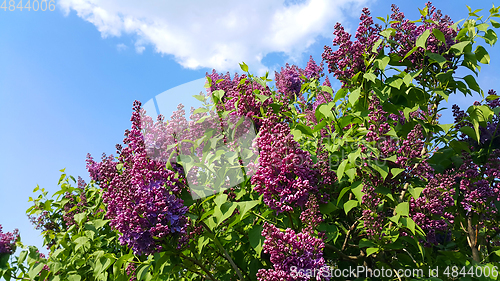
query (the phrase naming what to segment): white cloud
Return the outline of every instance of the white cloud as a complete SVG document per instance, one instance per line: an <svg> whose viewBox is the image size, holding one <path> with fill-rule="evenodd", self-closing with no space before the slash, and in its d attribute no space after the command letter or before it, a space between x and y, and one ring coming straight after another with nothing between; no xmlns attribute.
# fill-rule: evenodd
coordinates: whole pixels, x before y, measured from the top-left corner
<svg viewBox="0 0 500 281"><path fill-rule="evenodd" d="M298 58L320 36L329 36L333 31L334 24L344 19L343 14L350 15L355 9L358 13L364 3L371 0L311 0L294 3L282 0L278 1L263 0L247 1L231 1L223 0L203 1L199 0L181 1L149 0L142 1L130 0L60 0L59 5L67 15L73 10L82 18L94 24L104 38L108 36L134 35L136 52L140 53L149 45L153 46L157 53L173 55L176 61L184 67L194 69L202 67L214 68L221 71L238 69L238 63L245 61L252 69L261 71L267 68L260 62L268 53L283 52L291 58Z"/></svg>
<svg viewBox="0 0 500 281"><path fill-rule="evenodd" d="M119 45L118 43L116 47L118 51L123 51L127 49L128 48L125 44L121 43Z"/></svg>

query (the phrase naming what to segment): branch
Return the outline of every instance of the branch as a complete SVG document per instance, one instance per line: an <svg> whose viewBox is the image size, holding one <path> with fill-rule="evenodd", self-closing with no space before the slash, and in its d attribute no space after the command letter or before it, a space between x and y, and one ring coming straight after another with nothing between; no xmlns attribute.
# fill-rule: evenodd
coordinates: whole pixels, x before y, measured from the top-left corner
<svg viewBox="0 0 500 281"><path fill-rule="evenodd" d="M208 276L211 280L216 281L217 281L214 277L210 272L210 271L203 266L199 261L192 258L184 255L181 252L180 256L186 259L199 266Z"/></svg>
<svg viewBox="0 0 500 281"><path fill-rule="evenodd" d="M349 238L351 233L357 226L359 222L360 221L355 221L354 223L349 229L346 235L344 242L342 246L342 251L344 251L347 245L347 242Z"/></svg>
<svg viewBox="0 0 500 281"><path fill-rule="evenodd" d="M349 256L345 254L340 250L334 246L329 244L325 244L325 246L326 248L334 251L342 258L346 260L353 261L358 261L363 258L364 255L361 254L357 256Z"/></svg>
<svg viewBox="0 0 500 281"><path fill-rule="evenodd" d="M229 262L233 268L236 272L240 280L244 280L242 274L239 269L234 262L227 251L221 244L215 235L210 229L204 222L201 222L202 224L209 233L213 238L213 240L217 246L224 254L226 258Z"/></svg>

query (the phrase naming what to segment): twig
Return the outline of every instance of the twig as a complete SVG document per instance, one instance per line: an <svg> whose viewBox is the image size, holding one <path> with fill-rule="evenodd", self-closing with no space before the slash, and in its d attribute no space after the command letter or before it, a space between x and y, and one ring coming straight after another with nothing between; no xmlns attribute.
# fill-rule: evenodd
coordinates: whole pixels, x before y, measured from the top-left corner
<svg viewBox="0 0 500 281"><path fill-rule="evenodd" d="M214 277L210 272L210 271L203 266L199 261L192 258L184 255L181 252L180 256L186 259L199 266L208 276L211 280L216 281L217 281Z"/></svg>
<svg viewBox="0 0 500 281"><path fill-rule="evenodd" d="M342 258L346 260L353 261L357 261L361 259L364 255L361 254L357 256L349 256L345 254L340 250L334 246L329 244L325 244L325 246L326 248L334 251Z"/></svg>
<svg viewBox="0 0 500 281"><path fill-rule="evenodd" d="M352 231L356 228L359 222L360 221L356 221L349 229L346 235L344 242L342 246L342 251L344 251L347 245L348 240Z"/></svg>
<svg viewBox="0 0 500 281"><path fill-rule="evenodd" d="M209 233L212 237L213 235L213 239L218 248L223 252L226 258L229 262L233 268L236 272L240 280L244 280L242 274L239 269L234 262L227 251L221 244L215 235L210 229L204 222L201 222L202 224Z"/></svg>

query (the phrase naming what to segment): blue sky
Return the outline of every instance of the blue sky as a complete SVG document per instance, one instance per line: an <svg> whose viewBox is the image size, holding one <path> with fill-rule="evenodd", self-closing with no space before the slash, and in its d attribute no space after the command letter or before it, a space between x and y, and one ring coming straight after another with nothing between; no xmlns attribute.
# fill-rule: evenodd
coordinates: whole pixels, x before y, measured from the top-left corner
<svg viewBox="0 0 500 281"><path fill-rule="evenodd" d="M0 11L0 145L2 149L0 165L0 222L5 232L19 228L24 243L42 248L42 240L24 213L30 205L28 198L37 184L52 193L56 191L61 168L65 168L68 174L88 180L85 164L86 154L90 153L97 159L102 153L115 154L115 144L122 143L124 130L129 128L133 100L139 100L144 103L167 90L201 78L215 67L219 72L238 71L238 63L245 61L253 72L275 71L288 62L304 68L311 54L319 64L324 45L331 45L333 26L338 20L351 31L355 31L362 7L369 7L374 17L389 15L392 1L349 0L273 1L240 2L226 1L126 1L56 0L56 11ZM490 8L492 3L459 1L434 1L434 5L456 21L467 16L466 3L475 8ZM490 48L491 65L484 66L478 82L484 90L498 88L499 83L495 73L499 73L500 51ZM171 104L195 104L192 95L204 90L196 81L176 92L171 91L163 95L172 97ZM423 8L425 1L395 1L410 20L419 18L418 8ZM472 100L458 95L450 98L451 102L464 106ZM450 114L443 115L444 123L451 123ZM170 117L171 109L167 108L160 113ZM334 82L332 87L337 90L340 83Z"/></svg>

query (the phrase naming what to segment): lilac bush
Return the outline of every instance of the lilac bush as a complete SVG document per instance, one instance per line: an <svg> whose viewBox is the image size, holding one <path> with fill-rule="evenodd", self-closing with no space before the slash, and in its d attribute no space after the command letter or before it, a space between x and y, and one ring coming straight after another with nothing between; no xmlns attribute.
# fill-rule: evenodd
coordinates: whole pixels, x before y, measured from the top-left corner
<svg viewBox="0 0 500 281"><path fill-rule="evenodd" d="M0 254L5 254L10 255L14 253L16 246L15 248L15 243L19 238L19 231L20 230L16 229L12 232L5 232L5 234L2 230L2 225L0 225Z"/></svg>

